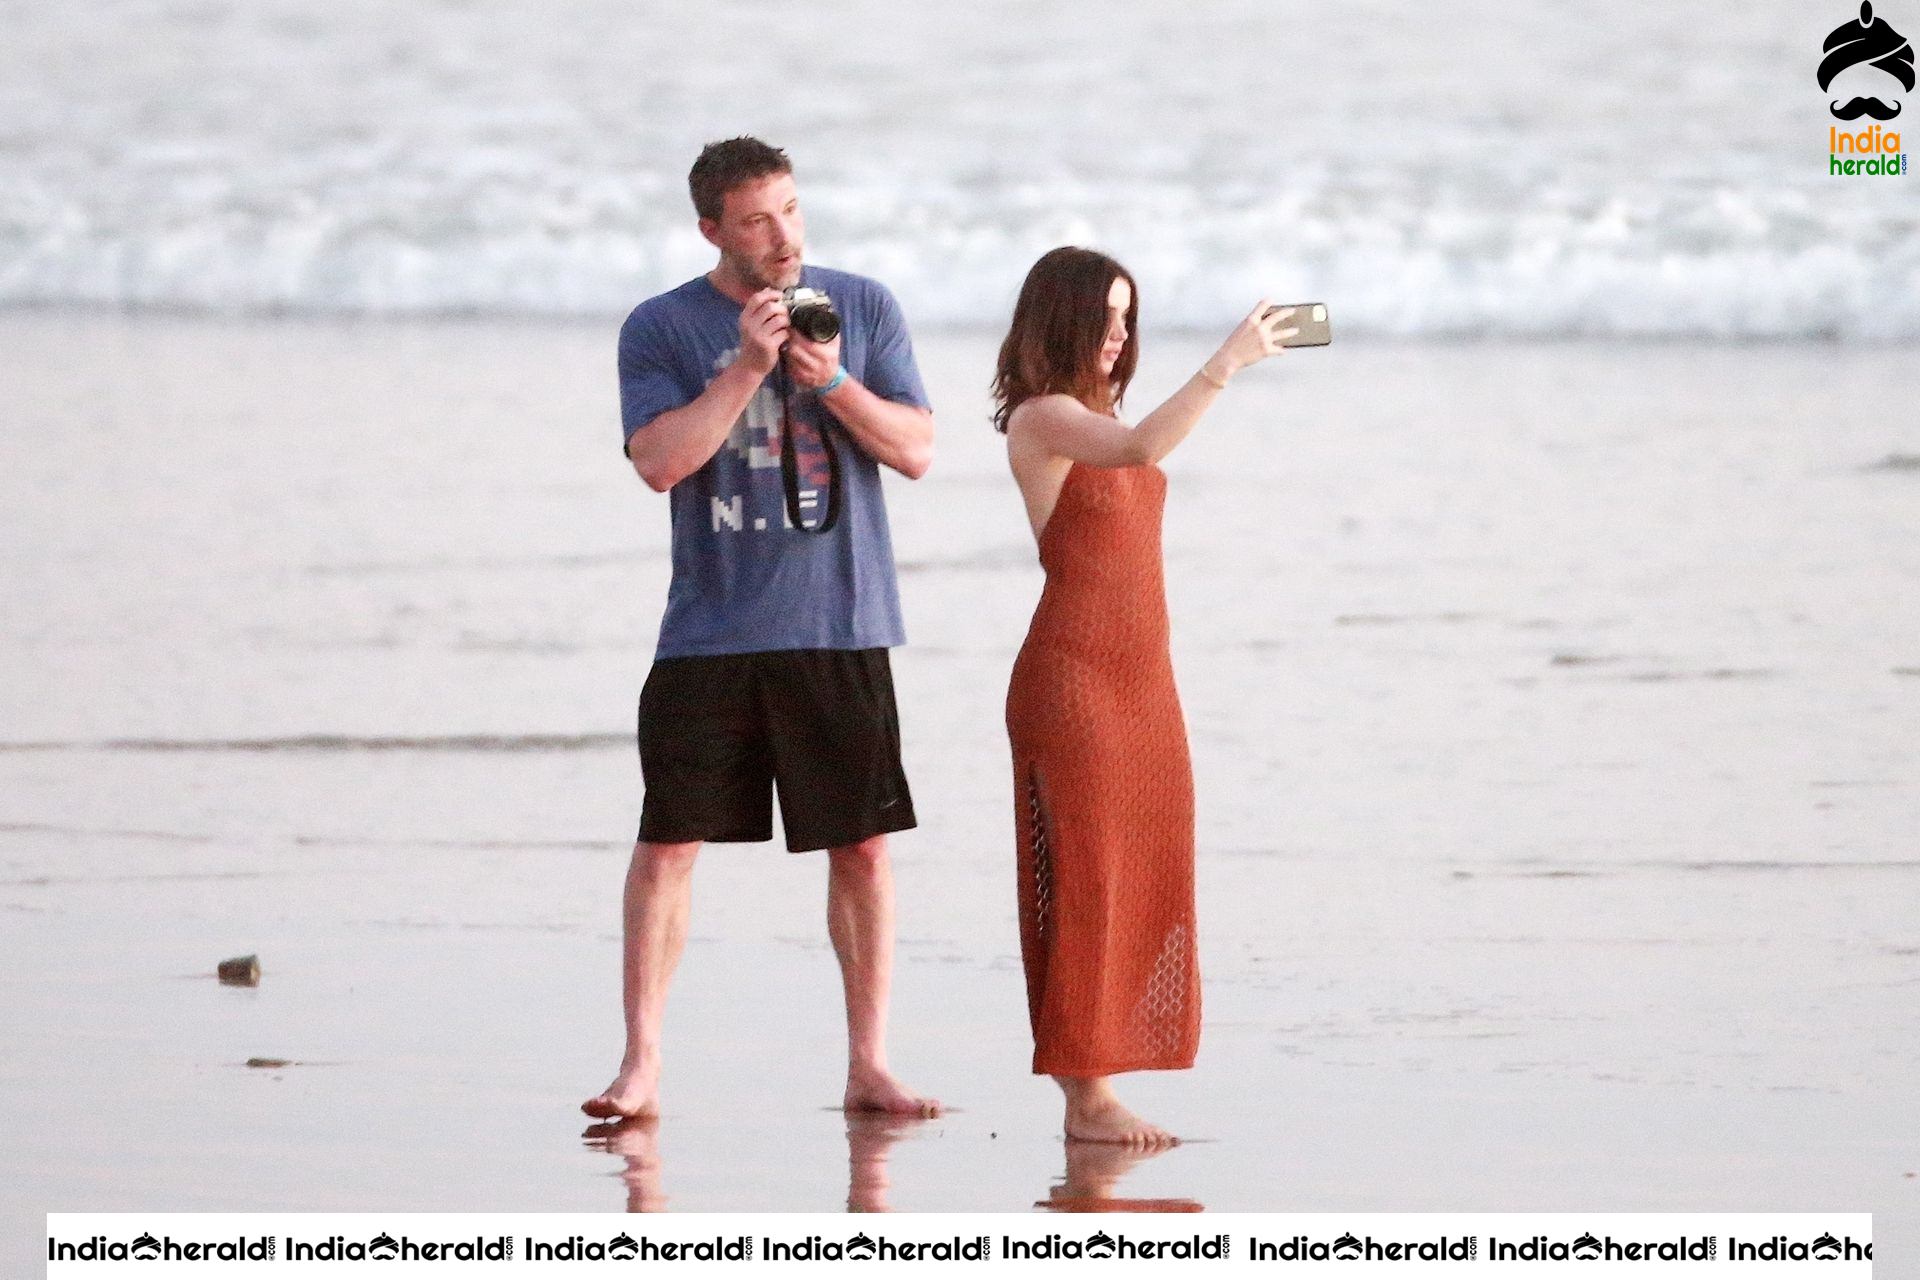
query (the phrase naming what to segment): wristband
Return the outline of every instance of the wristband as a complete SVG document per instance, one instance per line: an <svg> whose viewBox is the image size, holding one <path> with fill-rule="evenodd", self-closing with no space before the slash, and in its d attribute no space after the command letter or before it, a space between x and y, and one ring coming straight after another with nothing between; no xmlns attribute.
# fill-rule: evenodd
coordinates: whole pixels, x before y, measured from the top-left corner
<svg viewBox="0 0 1920 1280"><path fill-rule="evenodd" d="M850 375L844 365L839 365L829 382L816 389L816 394L822 396L831 393L847 381Z"/></svg>

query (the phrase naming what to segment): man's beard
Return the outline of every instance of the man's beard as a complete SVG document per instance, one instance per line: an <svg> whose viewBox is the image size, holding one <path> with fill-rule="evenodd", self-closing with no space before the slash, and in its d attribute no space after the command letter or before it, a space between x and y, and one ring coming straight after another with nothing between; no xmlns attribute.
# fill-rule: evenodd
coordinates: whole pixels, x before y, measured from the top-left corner
<svg viewBox="0 0 1920 1280"><path fill-rule="evenodd" d="M785 279L776 278L777 268L771 265L772 259L757 261L736 258L736 269L741 278L750 284L755 290L768 289L782 290L798 283L804 259L798 246L787 251L794 255L795 261L791 269L791 278Z"/></svg>

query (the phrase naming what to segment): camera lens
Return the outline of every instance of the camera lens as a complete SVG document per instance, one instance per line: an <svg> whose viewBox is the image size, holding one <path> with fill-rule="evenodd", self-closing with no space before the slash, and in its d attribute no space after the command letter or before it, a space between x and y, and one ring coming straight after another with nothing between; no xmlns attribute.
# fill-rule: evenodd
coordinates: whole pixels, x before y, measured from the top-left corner
<svg viewBox="0 0 1920 1280"><path fill-rule="evenodd" d="M839 334L841 326L838 315L827 305L815 303L804 305L792 314L792 324L808 339L817 343L829 342Z"/></svg>

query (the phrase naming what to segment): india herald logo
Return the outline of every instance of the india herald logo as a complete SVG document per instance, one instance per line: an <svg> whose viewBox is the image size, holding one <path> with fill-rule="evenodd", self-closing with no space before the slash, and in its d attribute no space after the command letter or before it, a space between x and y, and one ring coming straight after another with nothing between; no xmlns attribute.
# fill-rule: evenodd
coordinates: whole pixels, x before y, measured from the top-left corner
<svg viewBox="0 0 1920 1280"><path fill-rule="evenodd" d="M1851 87L1864 76L1853 69L1866 67L1897 80L1906 92L1915 87L1915 55L1912 45L1884 19L1874 15L1871 2L1862 2L1858 22L1846 22L1828 34L1823 46L1825 56L1819 65L1817 79L1823 93L1829 92L1836 81L1845 75ZM1855 92L1845 103L1836 98L1828 103L1831 115L1848 122L1867 116L1880 121L1890 121L1903 110L1897 99L1891 103L1874 94ZM1858 88L1885 88L1880 75L1873 75L1870 82L1858 84Z"/></svg>
<svg viewBox="0 0 1920 1280"><path fill-rule="evenodd" d="M1910 42L1883 17L1875 15L1871 0L1860 5L1858 20L1844 23L1828 34L1816 77L1833 119L1856 124L1850 129L1829 122L1827 168L1829 176L1860 179L1899 178L1908 174L1910 158L1904 148L1900 130L1888 124L1903 112L1896 93L1915 88L1915 52Z"/></svg>

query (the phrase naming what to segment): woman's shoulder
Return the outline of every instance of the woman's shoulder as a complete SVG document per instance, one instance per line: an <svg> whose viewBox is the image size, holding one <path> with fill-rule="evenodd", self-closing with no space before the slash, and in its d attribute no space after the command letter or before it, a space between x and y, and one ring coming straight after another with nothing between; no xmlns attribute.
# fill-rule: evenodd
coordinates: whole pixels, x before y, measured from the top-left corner
<svg viewBox="0 0 1920 1280"><path fill-rule="evenodd" d="M1032 425L1048 420L1074 417L1092 412L1072 394L1056 392L1040 394L1027 398L1014 408L1008 418L1009 432L1023 424Z"/></svg>

